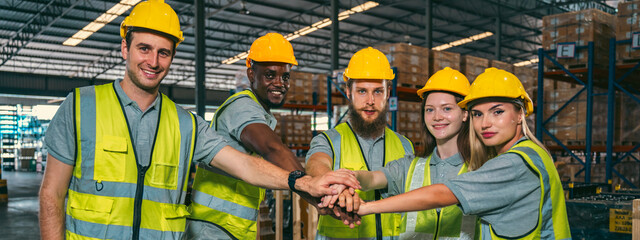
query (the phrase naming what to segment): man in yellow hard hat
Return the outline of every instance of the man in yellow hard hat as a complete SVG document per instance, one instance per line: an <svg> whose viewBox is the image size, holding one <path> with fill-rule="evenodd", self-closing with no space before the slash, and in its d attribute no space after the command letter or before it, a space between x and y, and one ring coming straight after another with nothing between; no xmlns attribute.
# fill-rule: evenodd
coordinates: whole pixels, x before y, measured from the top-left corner
<svg viewBox="0 0 640 240"><path fill-rule="evenodd" d="M328 188L330 183L341 182L357 187L357 182L343 172L316 178L292 174L265 161L242 153L228 146L226 141L207 126L205 121L180 107L158 91L160 83L167 74L177 46L183 39L178 17L171 7L160 0L152 0L139 3L121 25L121 50L127 66L124 77L108 84L78 88L68 96L50 123L45 140L49 152L46 170L40 192L40 228L42 239L180 239L183 235L188 212L184 204L190 161L208 164L255 185L277 189L290 189L308 192L315 197L336 192ZM68 193L68 198L65 211L65 197Z"/></svg>
<svg viewBox="0 0 640 240"><path fill-rule="evenodd" d="M273 130L277 122L270 109L282 106L289 88L290 71L293 65L297 65L292 46L283 36L277 33L269 33L253 41L246 61L247 73L250 83L250 89L239 92L230 97L218 108L210 126L228 141L230 146L241 152L260 156L287 171L304 170L290 149L283 144L280 138ZM219 170L204 164L199 164L193 186L192 201L189 210L191 214L187 224L186 239L257 239L256 224L260 204L265 197L265 190L224 174Z"/></svg>
<svg viewBox="0 0 640 240"><path fill-rule="evenodd" d="M394 78L393 72L385 55L376 49L369 47L357 52L353 55L343 76L346 83L346 93L350 101L349 106L349 118L347 122L339 124L334 128L324 132L313 138L307 157L307 172L313 176L320 176L330 171L340 169L377 171L391 161L413 154L413 147L411 142L403 136L387 128L388 98L390 94L390 80ZM382 239L398 238L401 219L400 214L381 214L383 215L368 216L361 219L361 224L352 229L341 221L332 218L328 216L321 216L318 222L318 239ZM375 190L364 192L359 192L359 197L365 200L373 200L380 199L385 192L380 190Z"/></svg>

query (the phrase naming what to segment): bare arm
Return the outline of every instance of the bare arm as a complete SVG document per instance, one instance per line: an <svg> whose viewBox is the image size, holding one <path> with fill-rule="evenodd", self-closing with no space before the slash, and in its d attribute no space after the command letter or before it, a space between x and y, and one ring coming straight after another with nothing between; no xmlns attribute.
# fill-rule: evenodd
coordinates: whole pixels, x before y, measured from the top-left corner
<svg viewBox="0 0 640 240"><path fill-rule="evenodd" d="M47 165L41 186L39 201L40 206L39 217L40 230L42 239L64 239L65 233L65 213L64 209L65 203L65 198L68 188L70 179L72 175L73 167L60 161L49 154L47 157Z"/></svg>
<svg viewBox="0 0 640 240"><path fill-rule="evenodd" d="M240 138L243 144L256 152L265 159L279 167L289 171L300 170L305 170L288 147L284 145L279 137L267 125L260 123L253 123L255 124L250 124L245 127L242 132Z"/></svg>
<svg viewBox="0 0 640 240"><path fill-rule="evenodd" d="M322 152L319 152L315 153L308 159L306 169L307 173L312 176L319 176L331 171L332 171L332 158L327 154Z"/></svg>
<svg viewBox="0 0 640 240"><path fill-rule="evenodd" d="M406 193L383 199L378 201L363 203L360 206L358 213L360 216L376 213L405 212L425 210L444 207L460 203L458 200L448 187L443 184L433 184L435 185L426 186Z"/></svg>
<svg viewBox="0 0 640 240"><path fill-rule="evenodd" d="M239 178L248 183L257 186L272 189L289 189L288 184L288 178L289 172L282 169L264 160L244 154L228 146L226 146L216 154L210 164L226 172L235 177ZM315 197L332 194L337 194L338 192L329 188L330 184L343 184L357 189L361 188L354 176L346 172L332 172L316 177L306 176L299 179L295 184L295 189L306 192Z"/></svg>
<svg viewBox="0 0 640 240"><path fill-rule="evenodd" d="M388 188L387 187L387 183L388 185L387 179L385 175L382 171L356 171L356 176L362 187L362 190L365 191Z"/></svg>

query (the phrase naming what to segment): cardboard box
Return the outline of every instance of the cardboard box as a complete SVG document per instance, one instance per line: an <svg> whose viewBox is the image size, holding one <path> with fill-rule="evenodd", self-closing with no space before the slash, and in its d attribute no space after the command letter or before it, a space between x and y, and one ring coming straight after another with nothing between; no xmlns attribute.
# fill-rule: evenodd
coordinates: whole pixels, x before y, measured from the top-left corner
<svg viewBox="0 0 640 240"><path fill-rule="evenodd" d="M448 52L444 51L431 51L432 65L431 72L436 72L445 68L445 67L449 67L456 70L460 70L461 56L459 53Z"/></svg>
<svg viewBox="0 0 640 240"><path fill-rule="evenodd" d="M467 55L461 56L461 73L463 73L471 83L472 83L479 74L483 73L485 69L489 67L490 60L488 59Z"/></svg>

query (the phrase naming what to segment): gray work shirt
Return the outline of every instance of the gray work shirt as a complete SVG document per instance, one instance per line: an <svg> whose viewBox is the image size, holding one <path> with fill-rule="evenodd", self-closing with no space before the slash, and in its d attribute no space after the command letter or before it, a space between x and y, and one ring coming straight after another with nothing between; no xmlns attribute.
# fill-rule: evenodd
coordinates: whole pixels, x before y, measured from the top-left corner
<svg viewBox="0 0 640 240"><path fill-rule="evenodd" d="M145 166L149 165L152 146L157 126L158 113L160 108L159 94L149 108L144 111L141 110L138 105L125 94L120 84L120 79L114 82L116 94L124 107L127 120L131 132L132 142L136 149L136 157L141 165ZM74 118L73 114L74 98L73 93L70 93L61 105L50 123L45 136L45 144L49 153L55 158L68 165L74 165L75 148L76 144L74 134ZM197 127L196 138L197 139L194 151L193 161L209 164L213 158L223 147L227 146L227 142L208 127L208 123L200 117L196 115L196 123Z"/></svg>
<svg viewBox="0 0 640 240"><path fill-rule="evenodd" d="M430 172L431 184L435 184L444 183L446 180L457 176L464 162L460 154L458 153L445 159L440 158L437 153L437 149L436 147L431 155L431 160L429 164ZM406 157L389 163L382 170L386 177L388 184L388 193L392 196L401 194L405 192L406 181L411 164L413 160L413 156L408 156Z"/></svg>
<svg viewBox="0 0 640 240"><path fill-rule="evenodd" d="M443 183L450 189L460 202L460 207L465 215L477 215L485 222L491 223L494 230L500 235L510 237L520 236L532 230L536 226L539 213L540 196L541 192L539 179L532 171L520 156L514 153L504 153L490 160L476 170L458 176Z"/></svg>
<svg viewBox="0 0 640 240"><path fill-rule="evenodd" d="M273 130L277 126L277 121L273 115L269 113L258 103L249 97L241 97L227 105L221 113L218 113L215 119L217 126L213 126L212 130L217 128L216 133L224 138L231 147L244 153L249 153L252 151L244 145L241 140L241 134L245 127L251 124L257 123L266 125ZM218 172L220 171L208 165L204 165L205 169Z"/></svg>
<svg viewBox="0 0 640 240"><path fill-rule="evenodd" d="M383 167L384 161L384 133L380 136L373 139L368 139L360 137L355 131L354 133L360 145L362 152L367 163L370 168L369 171L375 171L379 170ZM325 153L333 158L333 152L330 144L326 137L322 134L319 134L313 138L310 144L310 149L306 156L306 162L314 154L320 152Z"/></svg>

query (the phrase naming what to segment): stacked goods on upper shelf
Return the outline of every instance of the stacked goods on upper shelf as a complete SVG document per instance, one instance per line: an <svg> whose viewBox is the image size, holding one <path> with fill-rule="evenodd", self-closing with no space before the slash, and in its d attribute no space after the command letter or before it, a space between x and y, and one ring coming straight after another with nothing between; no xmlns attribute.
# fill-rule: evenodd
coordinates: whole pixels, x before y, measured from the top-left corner
<svg viewBox="0 0 640 240"><path fill-rule="evenodd" d="M513 73L514 71L514 67L512 64L496 60L491 60L490 67L494 67L500 69Z"/></svg>
<svg viewBox="0 0 640 240"><path fill-rule="evenodd" d="M489 60L484 58L477 57L468 55L461 56L461 71L468 79L472 83L479 74L483 73L485 69L489 67Z"/></svg>
<svg viewBox="0 0 640 240"><path fill-rule="evenodd" d="M633 100L630 96L625 94L622 94L617 97L620 103L620 108L616 108L616 115L621 114L615 118L620 118L616 121L616 125L621 129L616 129L615 133L620 133L620 137L621 145L637 145L640 141L640 126L639 122L640 116L640 103ZM635 95L636 98L640 98L638 95Z"/></svg>
<svg viewBox="0 0 640 240"><path fill-rule="evenodd" d="M567 106L545 125L545 128L564 144L575 145L586 145L587 117L587 105L586 90L575 99L567 104ZM551 115L564 105L577 93L583 88L581 85L557 81L550 81L545 81L544 106L544 119L548 119ZM592 139L594 144L601 145L606 138L606 128L601 126L606 126L607 116L607 95L597 95L593 96L592 127ZM558 145L555 143L548 143L552 140L549 136L545 135L545 143L552 145ZM594 93L601 93L607 90L594 87Z"/></svg>
<svg viewBox="0 0 640 240"><path fill-rule="evenodd" d="M622 40L631 39L634 32L640 32L640 12L638 8L640 1L631 1L629 2L623 2L619 3L618 8L616 27L616 40ZM636 61L640 60L640 49L632 49L631 44L627 43L628 44L618 44L616 47L616 59L621 62Z"/></svg>
<svg viewBox="0 0 640 240"><path fill-rule="evenodd" d="M397 67L397 77L398 86L413 87L422 87L430 74L429 67L429 50L425 48L402 43L396 43L381 45L374 47L385 54L392 67Z"/></svg>
<svg viewBox="0 0 640 240"><path fill-rule="evenodd" d="M447 52L443 51L431 51L431 56L432 66L431 71L434 73L445 68L445 67L449 67L456 70L461 70L460 66L461 62L461 57L460 53ZM423 86L427 79L424 79L420 88Z"/></svg>
<svg viewBox="0 0 640 240"><path fill-rule="evenodd" d="M313 82L315 74L311 73L295 71L290 71L290 86L286 102L296 104L312 104Z"/></svg>
<svg viewBox="0 0 640 240"><path fill-rule="evenodd" d="M277 135L281 136L282 141L285 145L290 146L306 146L310 143L312 138L311 123L311 115L281 114L274 114L278 122L275 131Z"/></svg>
<svg viewBox="0 0 640 240"><path fill-rule="evenodd" d="M314 81L314 90L315 88L318 96L318 104L323 105L327 104L327 74L315 74ZM345 81L344 83L343 74L344 70L336 70L333 74L334 80L333 80L335 84L331 84L331 90L332 94L339 94L338 88L344 91ZM346 99L341 96L332 96L332 105L342 105L346 103ZM338 86L334 85L338 83Z"/></svg>
<svg viewBox="0 0 640 240"><path fill-rule="evenodd" d="M535 105L538 101L537 100L537 90L538 74L538 70L528 67L514 67L513 75L516 75L523 85L523 86ZM532 132L535 132L535 111L527 117L527 124L529 128Z"/></svg>
<svg viewBox="0 0 640 240"><path fill-rule="evenodd" d="M594 43L594 56L588 56L588 49L584 49L576 50L574 58L561 58L556 60L567 68L581 68L586 67L589 57L593 57L594 66L606 66L608 62L609 43L609 39L614 36L614 32L615 16L596 9L588 9L579 11L546 16L543 17L543 36L542 45L545 50L556 49L559 43L573 42L578 46L587 46L589 41ZM548 60L543 64L550 68L559 68Z"/></svg>
<svg viewBox="0 0 640 240"><path fill-rule="evenodd" d="M413 142L415 148L423 147L422 139L422 135L421 110L421 102L402 101L398 101L398 112L396 121L397 125L397 132L405 136Z"/></svg>

